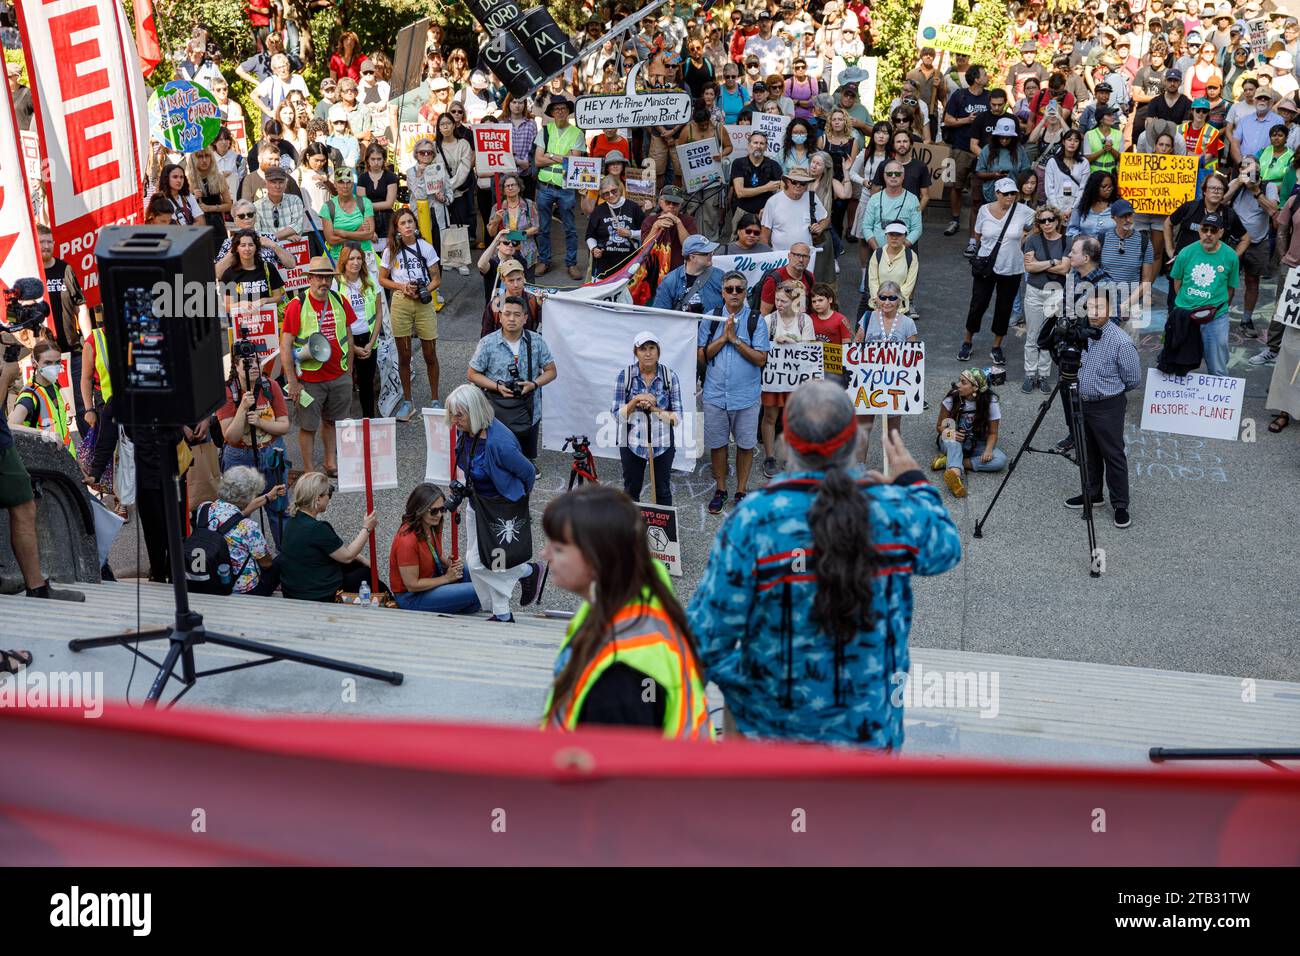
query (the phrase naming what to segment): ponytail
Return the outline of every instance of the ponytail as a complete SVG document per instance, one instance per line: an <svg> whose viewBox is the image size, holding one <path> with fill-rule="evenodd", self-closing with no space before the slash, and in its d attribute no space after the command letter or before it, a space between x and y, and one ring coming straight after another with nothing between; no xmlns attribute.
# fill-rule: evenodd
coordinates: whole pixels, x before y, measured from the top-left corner
<svg viewBox="0 0 1300 956"><path fill-rule="evenodd" d="M807 514L815 548L817 584L811 615L812 621L840 645L847 643L859 632L872 630L875 623L873 611L874 581L880 559L871 541L869 502L843 465L833 464L826 468L818 493Z"/></svg>

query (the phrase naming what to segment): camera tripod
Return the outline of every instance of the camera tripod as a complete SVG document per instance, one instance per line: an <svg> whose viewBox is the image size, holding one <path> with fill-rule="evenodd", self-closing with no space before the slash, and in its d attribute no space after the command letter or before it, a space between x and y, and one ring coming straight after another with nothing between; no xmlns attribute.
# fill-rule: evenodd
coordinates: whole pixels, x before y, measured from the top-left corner
<svg viewBox="0 0 1300 956"><path fill-rule="evenodd" d="M1096 532L1090 495L1087 468L1087 449L1084 432L1082 403L1078 388L1078 366L1069 371L1062 365L1059 379L1051 394L1042 402L1037 416L1025 439L1013 458L984 515L976 522L973 537L978 539L983 537L983 529L1003 490L1013 475L1020 460L1026 451L1057 455L1057 452L1033 448L1031 442L1065 384L1064 393L1068 407L1072 437L1074 444L1083 500L1084 518L1087 527L1089 576L1096 578L1101 576L1097 558Z"/></svg>
<svg viewBox="0 0 1300 956"><path fill-rule="evenodd" d="M403 674L278 647L271 644L205 631L202 616L189 608L186 569L183 561L175 453L165 452L166 473L162 482L162 495L169 549L169 557L175 605L174 626L136 632L70 640L69 647L73 652L112 645L121 645L158 668L158 673L146 696L146 706L155 708L168 681L173 675L179 661L181 667L180 679L185 686L166 706L173 706L204 677L281 661L299 663L383 681L396 685L403 684ZM203 671L195 670L194 647L205 643L265 655L260 659ZM131 645L140 641L168 639L170 648L161 663ZM160 429L154 435L161 437Z"/></svg>
<svg viewBox="0 0 1300 956"><path fill-rule="evenodd" d="M579 436L568 436L565 441L562 450L573 448L571 467L568 481L567 490L572 490L575 484L579 486L589 482L595 484L599 484L594 457L591 453L589 440L586 435Z"/></svg>

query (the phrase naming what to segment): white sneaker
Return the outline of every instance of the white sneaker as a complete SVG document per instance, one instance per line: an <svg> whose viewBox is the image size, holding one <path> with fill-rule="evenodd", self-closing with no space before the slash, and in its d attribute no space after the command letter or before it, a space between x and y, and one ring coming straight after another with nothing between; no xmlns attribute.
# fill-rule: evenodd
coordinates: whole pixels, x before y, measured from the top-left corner
<svg viewBox="0 0 1300 956"><path fill-rule="evenodd" d="M1255 355L1249 358L1248 363L1253 366L1259 367L1272 364L1275 362L1278 353L1268 348L1264 348Z"/></svg>

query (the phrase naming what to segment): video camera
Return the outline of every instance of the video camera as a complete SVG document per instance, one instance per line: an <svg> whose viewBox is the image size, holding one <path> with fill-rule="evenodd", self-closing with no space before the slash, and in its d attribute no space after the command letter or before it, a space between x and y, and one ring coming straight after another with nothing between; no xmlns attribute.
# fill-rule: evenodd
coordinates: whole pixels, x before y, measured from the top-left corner
<svg viewBox="0 0 1300 956"><path fill-rule="evenodd" d="M1048 346L1050 354L1063 376L1072 377L1076 376L1081 365L1082 353L1088 346L1088 340L1100 339L1101 331L1093 328L1085 317L1077 315L1064 315L1057 318L1051 329L1051 336Z"/></svg>
<svg viewBox="0 0 1300 956"><path fill-rule="evenodd" d="M0 322L0 330L12 334L39 328L50 314L49 304L45 300L45 286L39 279L26 277L20 279L5 291L5 311L4 320Z"/></svg>

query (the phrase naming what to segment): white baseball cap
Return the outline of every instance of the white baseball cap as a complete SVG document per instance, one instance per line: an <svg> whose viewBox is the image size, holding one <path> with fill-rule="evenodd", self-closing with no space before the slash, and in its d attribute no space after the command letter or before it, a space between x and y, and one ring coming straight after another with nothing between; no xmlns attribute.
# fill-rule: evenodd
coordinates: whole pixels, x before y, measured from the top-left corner
<svg viewBox="0 0 1300 956"><path fill-rule="evenodd" d="M659 344L657 335L648 330L644 330L636 334L633 341L634 348L639 348L648 343Z"/></svg>

